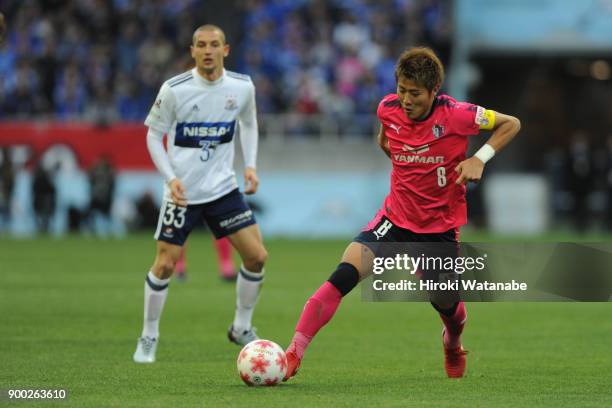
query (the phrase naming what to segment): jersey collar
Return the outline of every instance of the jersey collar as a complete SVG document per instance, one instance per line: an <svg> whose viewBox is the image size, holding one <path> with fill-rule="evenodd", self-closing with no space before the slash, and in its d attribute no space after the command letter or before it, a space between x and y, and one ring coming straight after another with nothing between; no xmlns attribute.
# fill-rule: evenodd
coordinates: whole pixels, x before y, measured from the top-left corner
<svg viewBox="0 0 612 408"><path fill-rule="evenodd" d="M226 75L226 71L227 70L223 69L222 74L218 79L214 81L210 81L201 76L197 70L197 68L193 68L192 71L194 75L194 77L198 79L200 83L206 86L214 86L220 84L224 79Z"/></svg>
<svg viewBox="0 0 612 408"><path fill-rule="evenodd" d="M432 115L438 103L439 94L438 96L437 94L433 101L431 108L429 112L424 118L417 120L412 120L413 122L418 123L422 123L428 120Z"/></svg>

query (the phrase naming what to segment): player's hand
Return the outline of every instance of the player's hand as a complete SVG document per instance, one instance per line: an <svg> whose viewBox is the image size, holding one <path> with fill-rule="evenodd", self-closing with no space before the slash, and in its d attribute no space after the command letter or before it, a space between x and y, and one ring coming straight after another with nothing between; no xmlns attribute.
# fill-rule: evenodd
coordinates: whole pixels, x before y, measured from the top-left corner
<svg viewBox="0 0 612 408"><path fill-rule="evenodd" d="M187 207L187 200L185 195L185 191L184 187L181 182L178 178L173 178L169 183L169 189L170 187L173 202L180 206Z"/></svg>
<svg viewBox="0 0 612 408"><path fill-rule="evenodd" d="M459 185L469 181L476 182L480 181L484 168L484 164L481 160L476 157L472 157L461 162L456 166L455 171L459 174L455 184Z"/></svg>
<svg viewBox="0 0 612 408"><path fill-rule="evenodd" d="M245 190L245 194L249 195L256 193L259 184L259 180L257 176L256 171L254 168L247 167L244 172Z"/></svg>

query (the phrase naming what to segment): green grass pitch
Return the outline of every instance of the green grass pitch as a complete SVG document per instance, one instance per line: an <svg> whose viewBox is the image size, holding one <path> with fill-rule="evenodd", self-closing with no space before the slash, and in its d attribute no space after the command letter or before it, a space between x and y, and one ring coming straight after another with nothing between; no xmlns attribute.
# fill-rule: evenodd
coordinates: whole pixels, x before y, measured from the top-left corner
<svg viewBox="0 0 612 408"><path fill-rule="evenodd" d="M469 353L467 377L459 380L447 380L442 367L441 322L428 303L363 303L357 289L346 298L330 325L324 328L308 350L300 373L286 384L270 388L247 388L237 375L235 361L239 348L226 340L226 330L233 317L235 285L222 282L216 273L216 261L210 237L200 234L192 236L189 247L189 280L185 283L172 282L162 321L157 364L137 366L131 359L142 324L143 281L154 254L154 243L149 234L132 236L124 240L102 240L73 237L64 239L0 240L0 388L64 388L70 390L67 402L45 403L18 402L13 406L142 407L350 407L365 406L388 407L555 407L612 406L612 303L484 303L468 305L469 321L463 339ZM304 302L334 269L348 241L304 241L279 239L266 241L270 255L263 292L253 320L260 336L287 346Z"/></svg>

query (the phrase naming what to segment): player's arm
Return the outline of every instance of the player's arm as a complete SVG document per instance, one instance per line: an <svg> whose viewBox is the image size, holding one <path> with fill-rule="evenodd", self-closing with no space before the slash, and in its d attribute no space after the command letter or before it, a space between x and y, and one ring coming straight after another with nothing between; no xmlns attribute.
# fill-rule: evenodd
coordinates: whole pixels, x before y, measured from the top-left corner
<svg viewBox="0 0 612 408"><path fill-rule="evenodd" d="M385 134L383 125L381 125L380 128L379 132L377 136L377 142L380 147L389 158L391 157L389 143L388 139Z"/></svg>
<svg viewBox="0 0 612 408"><path fill-rule="evenodd" d="M496 153L502 150L516 135L519 131L521 126L519 119L515 117L497 112L493 111L488 111L491 112L494 118L493 125L490 129L493 133L486 144L492 147ZM482 157L481 161L488 160L486 157ZM482 129L489 130L487 127L481 127Z"/></svg>
<svg viewBox="0 0 612 408"><path fill-rule="evenodd" d="M187 204L184 187L181 182L176 176L173 170L167 153L163 144L163 139L164 133L154 128L149 128L147 135L147 146L152 160L158 170L163 176L171 191L172 198L175 203L181 206L186 206Z"/></svg>
<svg viewBox="0 0 612 408"><path fill-rule="evenodd" d="M456 183L459 184L469 181L473 181L477 182L481 179L485 164L497 153L503 149L516 135L519 131L521 126L519 119L515 117L490 110L484 110L485 119L479 129L486 130L491 130L493 133L485 145L478 150L475 155L461 162L454 170L459 174Z"/></svg>
<svg viewBox="0 0 612 408"><path fill-rule="evenodd" d="M248 195L256 193L259 184L259 180L256 171L256 160L258 144L258 128L256 114L255 89L253 85L250 93L248 102L240 114L240 136L245 166L244 175L245 188L244 192Z"/></svg>
<svg viewBox="0 0 612 408"><path fill-rule="evenodd" d="M162 86L153 106L150 111L145 121L145 125L149 128L147 135L147 147L153 162L158 170L164 178L170 189L173 201L180 206L187 206L184 186L174 173L166 150L163 143L163 138L174 122L176 115L175 111L176 101L174 95L166 83Z"/></svg>

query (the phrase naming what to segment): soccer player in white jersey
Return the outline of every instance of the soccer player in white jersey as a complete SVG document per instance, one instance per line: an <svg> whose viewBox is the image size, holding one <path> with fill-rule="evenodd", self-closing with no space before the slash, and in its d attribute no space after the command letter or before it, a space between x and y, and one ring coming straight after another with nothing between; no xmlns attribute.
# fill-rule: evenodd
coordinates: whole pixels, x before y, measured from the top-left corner
<svg viewBox="0 0 612 408"><path fill-rule="evenodd" d="M267 256L255 218L239 191L233 167L235 137L239 134L244 155L245 194L254 194L257 190L259 182L256 172L257 128L254 86L250 77L224 70L224 58L230 53L223 31L215 25L203 25L194 31L191 53L196 65L193 69L170 79L163 84L145 123L148 128L147 145L155 165L165 179L164 198L154 237L157 241L157 252L153 265L145 278L144 293L144 327L133 358L138 363L154 363L159 336L159 322L168 291L168 284L183 245L194 226L205 221L217 239L227 237L241 256L242 263L237 281L237 303L234 321L227 332L229 340L241 346L257 338L251 322L264 274L264 266ZM163 144L163 135L167 134L167 152Z"/></svg>

